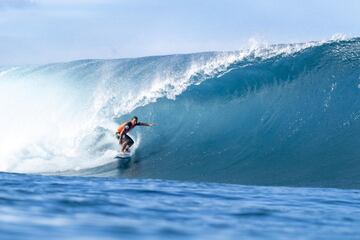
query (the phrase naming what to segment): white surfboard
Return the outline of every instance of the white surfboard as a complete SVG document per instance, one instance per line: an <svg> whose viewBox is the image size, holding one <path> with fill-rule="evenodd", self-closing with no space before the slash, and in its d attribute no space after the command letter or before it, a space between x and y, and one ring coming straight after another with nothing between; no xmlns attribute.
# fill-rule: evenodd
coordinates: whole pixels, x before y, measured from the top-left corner
<svg viewBox="0 0 360 240"><path fill-rule="evenodd" d="M119 153L114 157L119 158L131 158L131 153L121 153L123 152Z"/></svg>

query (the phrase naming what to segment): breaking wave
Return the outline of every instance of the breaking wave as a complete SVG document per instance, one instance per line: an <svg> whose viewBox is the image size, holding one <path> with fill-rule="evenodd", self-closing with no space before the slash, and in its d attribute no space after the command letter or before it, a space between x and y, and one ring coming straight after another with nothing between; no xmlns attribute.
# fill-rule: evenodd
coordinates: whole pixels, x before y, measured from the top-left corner
<svg viewBox="0 0 360 240"><path fill-rule="evenodd" d="M249 48L245 50L230 52L216 52L111 60L86 60L37 66L0 68L0 172L51 173L188 180L264 185L360 187L360 122L360 38L300 44L288 44ZM121 169L114 160L118 147L113 134L118 124L136 113L142 121L157 122L157 127L135 129L133 135L138 145L130 165Z"/></svg>

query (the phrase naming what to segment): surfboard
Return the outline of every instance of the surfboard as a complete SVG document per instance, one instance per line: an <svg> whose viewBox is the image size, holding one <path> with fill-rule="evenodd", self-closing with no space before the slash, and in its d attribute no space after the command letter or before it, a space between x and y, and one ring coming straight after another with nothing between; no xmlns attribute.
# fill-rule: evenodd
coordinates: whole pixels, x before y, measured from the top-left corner
<svg viewBox="0 0 360 240"><path fill-rule="evenodd" d="M115 158L119 158L124 159L131 158L131 154L129 153L118 153L115 157Z"/></svg>
<svg viewBox="0 0 360 240"><path fill-rule="evenodd" d="M115 157L118 158L131 158L135 153L136 149L138 145L139 144L134 144L133 148L128 152L126 152L118 151Z"/></svg>

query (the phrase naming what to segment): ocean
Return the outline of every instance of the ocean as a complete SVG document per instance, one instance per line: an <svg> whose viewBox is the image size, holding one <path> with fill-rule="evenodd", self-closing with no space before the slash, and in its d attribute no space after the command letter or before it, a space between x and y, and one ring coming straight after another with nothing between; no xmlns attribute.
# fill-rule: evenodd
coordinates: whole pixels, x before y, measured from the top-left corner
<svg viewBox="0 0 360 240"><path fill-rule="evenodd" d="M360 147L360 38L351 38L307 43L258 46L232 52L211 52L110 60L94 59L39 65L0 67L0 239L115 239L122 238L147 239L360 239L360 233ZM130 134L135 140L130 161L115 159L119 149L114 133L118 124L134 116L138 116L140 121L157 123L155 127L137 127Z"/></svg>
<svg viewBox="0 0 360 240"><path fill-rule="evenodd" d="M121 239L125 238L136 239L360 239L360 205L359 190L347 190L323 188L265 187L210 183L181 182L165 180L81 177L46 176L2 173L0 177L1 182L0 205L0 231L1 239Z"/></svg>

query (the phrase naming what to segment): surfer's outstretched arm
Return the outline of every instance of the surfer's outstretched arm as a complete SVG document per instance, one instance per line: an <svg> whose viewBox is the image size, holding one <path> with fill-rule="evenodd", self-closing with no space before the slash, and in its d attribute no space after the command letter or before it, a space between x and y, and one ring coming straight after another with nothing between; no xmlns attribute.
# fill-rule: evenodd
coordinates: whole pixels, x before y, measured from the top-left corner
<svg viewBox="0 0 360 240"><path fill-rule="evenodd" d="M137 125L140 126L153 126L156 124L152 123L148 123L138 122Z"/></svg>

